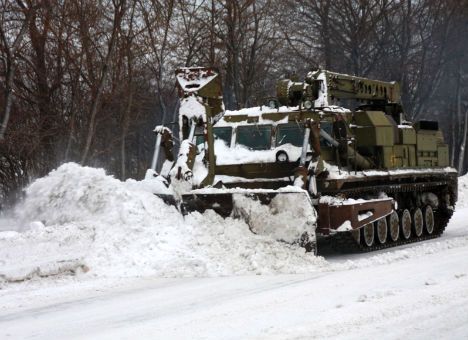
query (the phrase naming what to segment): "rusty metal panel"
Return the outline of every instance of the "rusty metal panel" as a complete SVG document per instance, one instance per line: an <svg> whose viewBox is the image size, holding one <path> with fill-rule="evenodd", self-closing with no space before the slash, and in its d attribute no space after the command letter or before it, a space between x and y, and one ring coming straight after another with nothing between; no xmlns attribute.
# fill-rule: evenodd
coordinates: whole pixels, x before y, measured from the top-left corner
<svg viewBox="0 0 468 340"><path fill-rule="evenodd" d="M393 210L393 198L385 198L387 199L364 200L353 203L333 204L323 203L319 203L318 210L319 219L318 224L318 231L325 235L339 231L346 231L350 229L338 230L348 221L350 222L352 229L357 229L367 224L375 221L390 214Z"/></svg>

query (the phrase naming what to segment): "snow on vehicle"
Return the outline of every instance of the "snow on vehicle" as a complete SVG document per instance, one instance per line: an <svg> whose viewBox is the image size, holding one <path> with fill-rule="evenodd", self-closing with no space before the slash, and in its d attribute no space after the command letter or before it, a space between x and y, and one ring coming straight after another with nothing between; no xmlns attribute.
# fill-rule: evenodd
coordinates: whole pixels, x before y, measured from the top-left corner
<svg viewBox="0 0 468 340"><path fill-rule="evenodd" d="M441 235L453 211L457 197L457 171L449 167L448 150L436 121L420 121L413 124L405 120L399 96L398 83L378 81L321 70L310 72L303 83L283 79L277 83L277 97L267 99L267 105L235 111L224 111L221 82L218 72L211 68L184 68L176 71L180 100L179 120L181 144L177 159L174 163L169 154L172 147L172 135L162 128L156 131L159 135L156 150L163 146L168 159L161 172L171 184L183 212L213 210L222 215L244 218L254 233L269 234L279 240L298 243L315 252L317 238L329 239L333 247L340 251L367 251L435 237ZM342 106L356 107L351 111ZM168 203L172 198L166 195Z"/></svg>

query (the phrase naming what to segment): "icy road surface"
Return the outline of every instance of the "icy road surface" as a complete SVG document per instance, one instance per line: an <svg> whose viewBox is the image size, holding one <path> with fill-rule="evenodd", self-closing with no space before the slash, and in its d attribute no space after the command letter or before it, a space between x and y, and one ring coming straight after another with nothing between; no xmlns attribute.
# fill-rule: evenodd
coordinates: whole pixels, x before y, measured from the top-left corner
<svg viewBox="0 0 468 340"><path fill-rule="evenodd" d="M0 291L0 339L51 339L76 338L113 339L120 338L183 339L284 339L339 338L356 339L369 338L390 339L401 338L460 339L468 337L468 209L460 209L456 213L442 238L430 241L370 254L341 256L334 255L327 258L331 268L319 273L303 274L217 277L213 278L137 279L98 278L80 279L69 277L38 279L4 286Z"/></svg>

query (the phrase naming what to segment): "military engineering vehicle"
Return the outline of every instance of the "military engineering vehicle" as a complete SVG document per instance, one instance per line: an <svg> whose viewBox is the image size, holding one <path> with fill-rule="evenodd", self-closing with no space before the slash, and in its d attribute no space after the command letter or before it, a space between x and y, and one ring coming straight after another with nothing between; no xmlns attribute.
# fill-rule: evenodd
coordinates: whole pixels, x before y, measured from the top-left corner
<svg viewBox="0 0 468 340"><path fill-rule="evenodd" d="M214 210L223 216L243 217L253 232L271 235L280 240L299 243L311 252L316 250L317 239L328 239L333 247L339 251L367 251L435 237L442 234L453 212L457 198L457 171L449 166L449 151L436 121L410 122L406 120L400 100L398 83L379 81L322 70L311 71L302 82L284 79L277 83L277 97L268 98L263 106L232 111L224 111L220 76L215 68L184 68L176 71L180 102L179 122L181 146L176 160L171 159L172 135L166 128L157 128L158 138L156 153L163 146L168 160L161 172L175 189L182 212Z"/></svg>

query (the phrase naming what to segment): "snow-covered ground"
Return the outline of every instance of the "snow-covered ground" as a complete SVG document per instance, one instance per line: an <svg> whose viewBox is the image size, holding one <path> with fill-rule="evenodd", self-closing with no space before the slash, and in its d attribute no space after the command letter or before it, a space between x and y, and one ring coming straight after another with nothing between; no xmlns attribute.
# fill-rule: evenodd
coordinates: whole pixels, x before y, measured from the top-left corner
<svg viewBox="0 0 468 340"><path fill-rule="evenodd" d="M468 338L468 177L460 178L460 201L456 212L443 236L435 240L368 254L312 256L295 247L250 233L245 223L231 219L224 220L213 213L193 214L183 219L175 209L166 206L152 194L150 180L121 182L106 175L100 170L68 164L28 187L26 199L8 219L0 220L0 293L0 338L155 338L159 339L190 338L217 339L221 338L298 339L321 338Z"/></svg>

